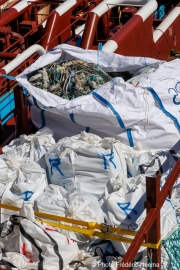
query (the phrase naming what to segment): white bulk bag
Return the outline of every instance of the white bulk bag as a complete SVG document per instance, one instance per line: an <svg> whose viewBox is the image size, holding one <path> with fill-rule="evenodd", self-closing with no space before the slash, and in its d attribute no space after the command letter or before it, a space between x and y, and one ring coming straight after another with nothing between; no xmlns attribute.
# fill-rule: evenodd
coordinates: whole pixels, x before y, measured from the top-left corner
<svg viewBox="0 0 180 270"><path fill-rule="evenodd" d="M117 179L118 180L119 190L114 192L110 194L106 194L105 203L104 209L106 209L107 223L116 226L120 226L125 229L134 230L138 230L143 222L146 216L146 211L144 208L144 202L146 199L146 184L144 175L140 175L133 178L125 178L124 176ZM170 199L167 198L164 203L161 209L161 238L164 238L168 233L177 223L174 207ZM119 245L121 255L126 252L125 246L126 248L128 245L123 243L123 245L117 243L115 246L118 251L117 245ZM111 181L111 186L116 187L115 182Z"/></svg>
<svg viewBox="0 0 180 270"><path fill-rule="evenodd" d="M17 177L17 171L13 170L11 170L3 159L4 157L5 159L5 155L0 155L0 183L2 184L6 184L10 182L13 182ZM2 191L1 189L0 193Z"/></svg>
<svg viewBox="0 0 180 270"><path fill-rule="evenodd" d="M41 129L34 134L28 135L30 136L24 135L22 135L18 138L13 140L10 144L3 147L2 150L4 154L13 155L17 155L30 158L34 161L39 161L50 148L51 146L55 144L55 141L53 137L53 131L46 127L42 129Z"/></svg>
<svg viewBox="0 0 180 270"><path fill-rule="evenodd" d="M43 212L59 216L63 216L69 218L90 222L92 221L100 223L104 223L104 214L96 197L92 195L85 193L79 193L75 188L68 193L63 187L56 185L50 184L38 198L35 202L35 211ZM69 231L62 229L61 233L81 244L87 242L90 240L88 236L72 232L74 231Z"/></svg>
<svg viewBox="0 0 180 270"><path fill-rule="evenodd" d="M28 260L28 263L24 260L25 267L29 269L50 270L48 269L56 270L63 269L63 267L67 265L74 260L75 260L78 255L79 251L77 244L74 241L63 235L50 226L42 222L33 222L23 217L17 216L11 216L8 222L4 223L3 231L2 230L0 240L4 245L5 249L9 252L18 252L25 256Z"/></svg>
<svg viewBox="0 0 180 270"><path fill-rule="evenodd" d="M4 155L0 155L0 199L1 199L5 189L6 189L6 186L10 183L14 182L14 181L17 177L17 171L13 171L9 168L8 167L6 163L2 158L4 157Z"/></svg>
<svg viewBox="0 0 180 270"><path fill-rule="evenodd" d="M89 222L93 221L99 223L99 224L104 223L104 215L98 201L96 197L87 193L79 193L76 191L74 192L68 196L67 201L68 202L67 217L71 218L85 221Z"/></svg>
<svg viewBox="0 0 180 270"><path fill-rule="evenodd" d="M34 266L31 265L33 264L29 265L29 259L28 259L22 254L15 252L4 252L2 259L3 259L5 269L19 270L28 269L29 266L32 267L34 267L30 269L35 269L37 268L35 264ZM12 268L8 268L9 265L6 263L11 263L9 264L13 267Z"/></svg>
<svg viewBox="0 0 180 270"><path fill-rule="evenodd" d="M18 207L22 207L24 201L29 201L34 202L43 191L47 185L47 181L46 174L45 170L40 167L37 163L33 161L29 158L25 158L18 156L7 156L3 155L3 158L10 171L17 176L12 178L12 181L7 184L1 198L1 203L9 205ZM11 214L15 212L10 210L5 209L1 209L1 223Z"/></svg>
<svg viewBox="0 0 180 270"><path fill-rule="evenodd" d="M35 210L40 212L44 212L47 213L61 216L65 216L68 207L67 198L64 196L68 193L67 192L63 187L57 185L53 185L51 184L47 186L44 191L37 199L35 203Z"/></svg>
<svg viewBox="0 0 180 270"><path fill-rule="evenodd" d="M128 57L106 52L99 52L92 50L85 50L65 44L61 44L42 56L22 73L16 77L17 81L27 90L27 99L32 104L31 111L32 120L38 128L47 126L53 129L56 139L71 135L84 130L89 130L101 136L108 136L117 138L127 145L134 146L140 141L143 143L146 149L170 149L179 139L179 115L176 110L178 106L172 103L173 94L177 92L175 87L180 74L179 67L179 59L168 63L161 62L155 59L140 57ZM116 78L100 87L88 95L79 97L69 101L38 88L32 86L27 79L28 74L55 61L69 60L72 59L80 59L90 63L99 64L102 69L109 72L116 71L127 71L134 73L142 68L158 62L161 66L150 75L143 85L139 83L138 87L135 87L121 78ZM150 83L149 77L157 79L154 91L149 88L155 85ZM173 67L175 67L176 72L172 76ZM168 89L171 89L169 94Z"/></svg>
<svg viewBox="0 0 180 270"><path fill-rule="evenodd" d="M70 191L73 187L77 187L79 192L86 192L100 197L104 192L105 187L109 179L117 176L121 172L126 175L126 165L124 157L121 151L121 143L113 139L107 139L109 138L102 139L95 135L83 132L82 134L71 137L67 137L61 140L48 151L45 156L50 183L59 185Z"/></svg>
<svg viewBox="0 0 180 270"><path fill-rule="evenodd" d="M150 151L144 151L124 152L125 157L127 166L127 173L129 177L134 177L140 174L144 174L147 176L155 177L158 170L161 174L163 177L167 177L169 173L176 163L177 159L173 157L173 155L168 151L160 150L158 151L152 150Z"/></svg>

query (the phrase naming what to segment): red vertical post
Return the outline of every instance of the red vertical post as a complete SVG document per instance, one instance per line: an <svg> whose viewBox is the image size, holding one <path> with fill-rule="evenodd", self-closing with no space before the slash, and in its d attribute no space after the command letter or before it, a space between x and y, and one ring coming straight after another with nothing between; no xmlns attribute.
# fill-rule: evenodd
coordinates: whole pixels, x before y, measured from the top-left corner
<svg viewBox="0 0 180 270"><path fill-rule="evenodd" d="M15 114L16 124L16 137L21 136L19 135L23 134L29 135L29 130L28 117L27 106L27 102L25 97L20 86L16 86L14 89L15 107L14 116Z"/></svg>
<svg viewBox="0 0 180 270"><path fill-rule="evenodd" d="M93 42L95 37L95 34L97 30L97 26L99 18L99 17L96 13L92 12L90 12L86 23L86 27L85 27L83 35L81 44L81 48L86 49L92 49Z"/></svg>
<svg viewBox="0 0 180 270"><path fill-rule="evenodd" d="M160 208L161 210L160 201L160 174L159 172L156 178L147 177L146 180L146 195L147 201L145 205L147 209L147 213L149 212L151 208L156 208L156 218L150 230L149 230L147 239L149 243L157 244L160 240L161 236L160 230L161 232L160 223ZM147 248L148 265L148 269L151 270L160 270L161 268L161 246L158 247L160 248L156 249Z"/></svg>

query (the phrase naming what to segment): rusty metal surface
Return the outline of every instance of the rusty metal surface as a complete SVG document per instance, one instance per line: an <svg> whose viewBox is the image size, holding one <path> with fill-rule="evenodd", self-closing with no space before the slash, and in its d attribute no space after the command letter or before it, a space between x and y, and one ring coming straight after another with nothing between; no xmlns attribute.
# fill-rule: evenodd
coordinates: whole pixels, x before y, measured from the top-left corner
<svg viewBox="0 0 180 270"><path fill-rule="evenodd" d="M151 243L158 243L161 238L160 228L160 208L161 210L160 201L160 173L159 173L156 178L147 177L146 180L146 202L149 204L147 208L147 216L151 208L156 208L156 212L155 216L156 218L152 226L148 232L147 237L147 241ZM157 266L152 265L152 269L155 270L161 269L161 246L159 246L159 248L153 250L147 247L147 251L148 265L151 264L150 258L152 255L152 260L154 264L155 262Z"/></svg>

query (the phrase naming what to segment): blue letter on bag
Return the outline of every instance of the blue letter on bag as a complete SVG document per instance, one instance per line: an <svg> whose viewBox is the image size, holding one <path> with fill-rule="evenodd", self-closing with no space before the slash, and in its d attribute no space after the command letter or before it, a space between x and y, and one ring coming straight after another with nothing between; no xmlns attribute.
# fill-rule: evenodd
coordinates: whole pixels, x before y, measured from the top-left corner
<svg viewBox="0 0 180 270"><path fill-rule="evenodd" d="M107 161L111 162L116 170L116 165L113 160L114 158L114 152L111 152L111 154L103 154L102 152L102 156L104 161L104 168L106 171L107 167ZM108 160L107 158L108 156Z"/></svg>
<svg viewBox="0 0 180 270"><path fill-rule="evenodd" d="M123 212L124 211L128 219L131 219L130 215L126 212L128 211L130 212L133 211L136 215L137 213L138 212L134 209L129 208L130 204L130 202L126 202L128 203L117 203L117 204L120 208Z"/></svg>
<svg viewBox="0 0 180 270"><path fill-rule="evenodd" d="M56 168L63 177L64 175L60 169L60 167L59 167L61 163L59 158L51 158L53 159L49 159L49 162L51 166L51 175L53 175L53 168Z"/></svg>

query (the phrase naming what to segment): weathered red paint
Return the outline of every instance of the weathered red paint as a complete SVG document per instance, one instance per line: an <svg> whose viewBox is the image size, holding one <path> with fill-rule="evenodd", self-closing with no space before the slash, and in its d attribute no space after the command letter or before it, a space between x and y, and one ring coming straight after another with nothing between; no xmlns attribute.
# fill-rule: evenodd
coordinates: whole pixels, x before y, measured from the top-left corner
<svg viewBox="0 0 180 270"><path fill-rule="evenodd" d="M5 52L7 53L1 53L0 51L0 59L5 60L10 60L14 59L17 55L19 53L9 53Z"/></svg>
<svg viewBox="0 0 180 270"><path fill-rule="evenodd" d="M74 6L64 13L65 14L60 15L56 10L52 12L50 17L48 18L47 23L42 42L42 46L47 50L54 47L54 46L58 45L59 41L58 38L53 40L54 37L58 35L58 33L64 32L63 33L60 37L61 39L61 43L65 42L71 35L71 29L72 28L68 27L71 23L71 19L72 11L83 4L87 5L87 2L84 0L77 0L77 2ZM63 31L64 29L67 28L67 30Z"/></svg>
<svg viewBox="0 0 180 270"><path fill-rule="evenodd" d="M6 71L4 69L0 69L0 74L6 74Z"/></svg>
<svg viewBox="0 0 180 270"><path fill-rule="evenodd" d="M38 0L34 0L34 1L32 4L30 1L29 5L20 11L19 12L14 8L13 7L9 9L5 12L2 14L1 15L0 26L3 26L8 24L12 21L17 18L29 9L31 5L33 5L34 2L38 2Z"/></svg>
<svg viewBox="0 0 180 270"><path fill-rule="evenodd" d="M97 14L93 12L90 12L88 18L87 23L86 21L86 25L83 36L81 46L84 49L91 49L91 47L92 47L95 36L96 31L98 22L99 20L99 18Z"/></svg>
<svg viewBox="0 0 180 270"><path fill-rule="evenodd" d="M114 41L119 45L115 53L130 56L139 56L150 57L162 60L166 60L170 53L170 48L179 51L180 49L180 37L179 32L180 16L178 16L176 20L172 23L171 27L166 30L156 43L154 43L153 38L153 24L155 20L153 18L153 14L143 22L140 16L135 15L114 35L109 39Z"/></svg>

